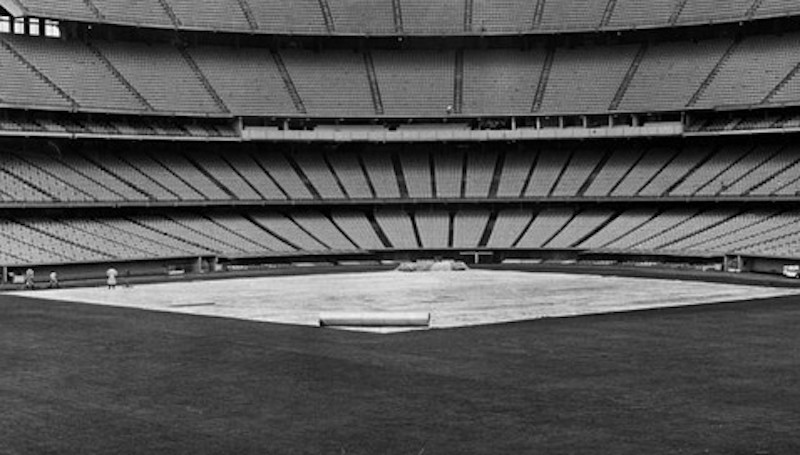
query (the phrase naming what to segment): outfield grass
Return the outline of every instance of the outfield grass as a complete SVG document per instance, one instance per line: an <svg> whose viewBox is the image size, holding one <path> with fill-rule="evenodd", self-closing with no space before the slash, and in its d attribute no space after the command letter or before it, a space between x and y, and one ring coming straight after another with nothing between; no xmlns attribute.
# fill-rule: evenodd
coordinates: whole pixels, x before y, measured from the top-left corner
<svg viewBox="0 0 800 455"><path fill-rule="evenodd" d="M510 324L390 335L377 335L89 305L41 301L0 295L0 454L216 453L301 454L366 454L417 454L425 444L425 455L481 453L492 454L798 454L800 446L800 296L759 301L514 323Z"/></svg>

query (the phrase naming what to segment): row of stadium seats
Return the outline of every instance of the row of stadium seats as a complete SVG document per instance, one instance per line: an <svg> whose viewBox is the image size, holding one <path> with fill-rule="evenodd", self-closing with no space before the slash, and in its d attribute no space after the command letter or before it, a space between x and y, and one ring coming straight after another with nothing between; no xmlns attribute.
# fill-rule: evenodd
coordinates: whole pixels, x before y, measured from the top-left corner
<svg viewBox="0 0 800 455"><path fill-rule="evenodd" d="M687 132L715 133L727 131L741 131L765 129L779 130L783 130L800 128L800 114L791 112L760 112L762 113L744 114L727 116L709 117L699 116L691 121L686 128Z"/></svg>
<svg viewBox="0 0 800 455"><path fill-rule="evenodd" d="M212 150L200 148L181 152L172 149L150 153L128 153L124 151L75 151L29 150L24 152L0 151L0 201L5 203L52 202L79 202L216 201L355 200L412 198L417 199L584 197L588 198L675 197L698 197L797 196L800 192L800 149L790 144L737 145L682 148L600 145L568 147L516 148L503 152L495 150L432 150L431 146L415 145L393 152L380 148L364 151L346 149L331 151L291 151L277 147L271 150Z"/></svg>
<svg viewBox="0 0 800 455"><path fill-rule="evenodd" d="M724 39L632 45L610 45L570 48L518 50L374 50L365 52L286 50L274 53L266 49L207 46L180 48L165 44L99 41L91 43L18 36L0 37L0 98L7 105L93 111L146 113L150 112L255 116L307 115L332 118L389 116L406 117L444 116L455 113L483 116L495 115L598 114L613 112L645 112L755 105L790 105L800 103L797 77L794 70L800 60L800 32L776 36L752 36L739 41Z"/></svg>
<svg viewBox="0 0 800 455"><path fill-rule="evenodd" d="M331 34L408 35L521 33L530 32L549 33L579 31L618 30L744 21L753 19L800 14L800 7L795 2L780 0L734 0L721 5L715 0L581 0L454 0L433 2L425 0L216 0L199 2L187 0L141 0L132 3L124 0L17 0L28 15L93 23L125 24L140 27L172 28L255 33L279 33L325 35Z"/></svg>
<svg viewBox="0 0 800 455"><path fill-rule="evenodd" d="M221 119L217 121L210 121L199 119L162 117L164 118L148 118L135 116L117 117L106 119L95 116L81 119L65 116L47 117L49 116L36 117L23 113L17 115L7 113L7 118L0 118L0 131L9 132L39 133L43 135L63 136L80 135L94 135L123 137L128 136L146 136L194 138L229 138L240 137L229 119Z"/></svg>
<svg viewBox="0 0 800 455"><path fill-rule="evenodd" d="M486 209L466 209L449 212L442 209L421 210L411 213L397 209L380 210L373 213L337 210L329 214L313 211L285 213L258 211L245 213L145 215L108 218L0 218L0 238L5 246L0 253L0 265L46 264L200 256L238 257L256 255L396 249L404 250L462 248L583 249L611 251L705 254L733 253L790 256L800 253L800 235L796 228L800 220L800 212L769 209L748 210L679 208L662 210L635 208L621 211L601 208L577 209L555 207L536 211L529 209L503 209L493 213Z"/></svg>

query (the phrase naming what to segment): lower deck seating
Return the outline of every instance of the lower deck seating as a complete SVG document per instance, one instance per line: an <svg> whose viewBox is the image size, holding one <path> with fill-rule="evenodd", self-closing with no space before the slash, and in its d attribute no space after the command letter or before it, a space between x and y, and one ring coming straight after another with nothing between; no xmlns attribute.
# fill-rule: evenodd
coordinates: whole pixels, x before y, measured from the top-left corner
<svg viewBox="0 0 800 455"><path fill-rule="evenodd" d="M573 210L569 208L554 208L552 209L546 209L535 215L533 220L517 243L513 246L524 248L542 248L566 226L570 221L574 214Z"/></svg>
<svg viewBox="0 0 800 455"><path fill-rule="evenodd" d="M418 249L420 247L412 220L410 216L407 212L396 210L388 210L375 213L375 218L381 230L383 231L392 247L399 249Z"/></svg>
<svg viewBox="0 0 800 455"><path fill-rule="evenodd" d="M284 213L263 209L207 214L186 212L165 214L106 217L61 216L57 217L0 217L0 265L13 266L212 256L233 257L268 257L278 255L421 249L470 251L476 248L513 249L586 249L596 251L685 254L689 255L737 253L790 257L800 255L800 211L775 209L738 210L734 208L700 209L689 207L663 209L651 208L618 209L553 207L541 209L445 209L406 211L387 209L373 212L339 209L326 213L313 209L294 209Z"/></svg>
<svg viewBox="0 0 800 455"><path fill-rule="evenodd" d="M357 248L343 231L338 228L327 216L317 212L303 212L291 215L291 218L303 229L322 243L325 248L336 251L341 250L352 250Z"/></svg>
<svg viewBox="0 0 800 455"><path fill-rule="evenodd" d="M387 245L383 242L378 234L376 225L371 224L365 213L354 211L334 211L331 216L333 222L360 250L384 249Z"/></svg>
<svg viewBox="0 0 800 455"><path fill-rule="evenodd" d="M317 239L311 236L289 217L279 213L253 213L250 217L256 227L264 230L293 248L312 252L324 250L326 247Z"/></svg>
<svg viewBox="0 0 800 455"><path fill-rule="evenodd" d="M533 169L525 194L526 196L537 197L545 197L549 195L565 168L569 159L569 151L559 150L544 150L539 152L536 163Z"/></svg>
<svg viewBox="0 0 800 455"><path fill-rule="evenodd" d="M375 186L369 180L360 162L360 157L354 153L343 152L341 153L331 153L326 155L334 174L336 175L344 190L349 198L354 199L371 198L376 196L371 188Z"/></svg>
<svg viewBox="0 0 800 455"><path fill-rule="evenodd" d="M795 197L800 189L800 149L788 142L776 141L757 144L687 145L681 148L654 146L647 143L616 143L609 145L582 145L566 150L538 144L506 150L476 148L468 151L443 147L437 150L429 145L407 146L393 150L376 146L376 150L357 148L322 152L300 150L219 148L171 149L129 153L120 151L64 151L59 153L37 148L21 151L0 149L0 204L69 202L83 204L155 201L153 202L244 201L248 202L320 199L326 201L385 199L467 199L622 198L697 197L716 198L766 196L778 198Z"/></svg>
<svg viewBox="0 0 800 455"><path fill-rule="evenodd" d="M440 210L422 211L415 214L414 218L422 247L425 248L447 248L450 244L449 238L450 234L450 218L448 213Z"/></svg>
<svg viewBox="0 0 800 455"><path fill-rule="evenodd" d="M409 197L414 198L429 198L433 197L433 182L431 170L430 156L427 150L418 150L411 153L404 153L400 154L399 159L402 169L402 173Z"/></svg>
<svg viewBox="0 0 800 455"><path fill-rule="evenodd" d="M508 248L515 245L532 220L533 215L533 211L520 209L512 210L505 209L498 212L494 225L487 243L487 247L498 248Z"/></svg>
<svg viewBox="0 0 800 455"><path fill-rule="evenodd" d="M473 209L458 210L454 215L452 224L453 236L452 246L458 248L470 248L480 245L481 240L486 229L490 216L489 210Z"/></svg>

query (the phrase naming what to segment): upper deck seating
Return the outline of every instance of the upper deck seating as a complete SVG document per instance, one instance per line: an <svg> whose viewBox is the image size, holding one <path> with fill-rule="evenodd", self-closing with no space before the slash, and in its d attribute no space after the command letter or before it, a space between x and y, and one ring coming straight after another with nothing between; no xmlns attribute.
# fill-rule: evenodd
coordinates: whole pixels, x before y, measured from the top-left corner
<svg viewBox="0 0 800 455"><path fill-rule="evenodd" d="M741 41L720 68L711 83L698 100L697 107L711 107L723 105L746 104L756 104L762 102L772 89L787 76L800 60L800 34L794 33L781 36L753 36ZM769 100L772 102L797 101L796 82L786 85Z"/></svg>
<svg viewBox="0 0 800 455"><path fill-rule="evenodd" d="M155 109L168 112L220 112L220 108L176 48L164 45L151 45L135 42L96 42L97 47L101 52L122 75Z"/></svg>
<svg viewBox="0 0 800 455"><path fill-rule="evenodd" d="M138 124L114 121L65 122L61 125L39 124L40 129L75 133L164 135L171 136L236 136L229 116L260 117L302 116L331 119L369 119L377 117L444 118L457 114L476 116L607 114L617 112L673 112L696 107L706 109L756 105L800 105L795 68L800 60L800 33L747 36L736 44L730 39L654 43L647 46L622 44L554 48L550 67L545 68L548 53L540 47L525 51L502 49L467 50L383 49L361 52L334 50L311 51L292 49L274 51L264 48L201 45L180 48L167 44L114 41L59 41L38 37L0 37L0 101L11 106L60 110L177 114L218 118L217 123L161 120L150 117ZM725 122L720 128L735 129L741 122ZM463 73L457 63L457 53L463 53ZM784 128L793 120L771 122ZM14 129L20 125L10 122L7 127Z"/></svg>
<svg viewBox="0 0 800 455"><path fill-rule="evenodd" d="M258 26L257 31L264 33L326 34L328 32L320 5L319 0L246 0L248 5Z"/></svg>
<svg viewBox="0 0 800 455"><path fill-rule="evenodd" d="M244 115L257 115L267 112L293 114L297 111L285 86L273 58L267 49L243 48L233 49L229 47L213 46L200 46L190 49L190 54L207 79L231 111ZM233 72L232 61L236 62Z"/></svg>
<svg viewBox="0 0 800 455"><path fill-rule="evenodd" d="M463 107L465 112L476 114L495 112L508 114L530 112L545 58L544 49L534 49L529 51L511 50L465 50L464 57Z"/></svg>
<svg viewBox="0 0 800 455"><path fill-rule="evenodd" d="M680 110L688 104L691 98L712 70L731 42L727 38L710 40L655 43L649 46L620 103L619 109L625 111L635 111L658 106Z"/></svg>
<svg viewBox="0 0 800 455"><path fill-rule="evenodd" d="M536 3L528 0L484 0L473 3L473 12L472 27L475 32L482 33L521 33L532 29Z"/></svg>
<svg viewBox="0 0 800 455"><path fill-rule="evenodd" d="M336 33L352 34L381 35L394 33L396 29L393 10L391 2L370 0L327 0L331 13Z"/></svg>
<svg viewBox="0 0 800 455"><path fill-rule="evenodd" d="M166 11L158 0L92 0L92 4L96 7L105 20L111 23L131 24L136 26L143 27L172 28L173 24ZM201 5L207 3L217 3L215 2L202 2Z"/></svg>
<svg viewBox="0 0 800 455"><path fill-rule="evenodd" d="M542 14L541 18L535 27L537 30L554 31L587 30L599 29L605 8L608 3L606 0L551 0L543 2Z"/></svg>
<svg viewBox="0 0 800 455"><path fill-rule="evenodd" d="M425 0L399 0L403 23L403 32L415 35L437 35L464 32L464 13L466 0L451 0L444 2Z"/></svg>
<svg viewBox="0 0 800 455"><path fill-rule="evenodd" d="M401 116L410 114L424 116L442 116L446 114L447 107L453 103L453 94L455 59L452 51L435 51L424 50L420 51L376 51L372 53L377 81L380 87L385 114Z"/></svg>
<svg viewBox="0 0 800 455"><path fill-rule="evenodd" d="M723 8L718 1L712 0L687 0L681 10L676 23L679 25L729 21L733 21L745 17L748 11L753 4L752 0L726 0Z"/></svg>
<svg viewBox="0 0 800 455"><path fill-rule="evenodd" d="M25 64L10 50L4 46L0 46L0 75L3 82L0 86L0 98L4 103L21 105L51 107L59 107L67 109L71 106L70 101L60 94L54 87L38 76L35 71ZM67 68L67 62L59 61L62 71Z"/></svg>
<svg viewBox="0 0 800 455"><path fill-rule="evenodd" d="M315 115L340 117L345 116L369 116L375 113L365 66L362 54L349 51L327 51L323 60L320 55L309 51L282 51L283 60L307 112Z"/></svg>
<svg viewBox="0 0 800 455"><path fill-rule="evenodd" d="M637 45L620 45L607 48L604 53L599 53L597 47L574 48L576 49L561 48L556 51L540 111L544 112L570 114L585 112L599 112L608 111L616 93L637 51Z"/></svg>
<svg viewBox="0 0 800 455"><path fill-rule="evenodd" d="M168 3L176 18L183 27L207 30L246 30L250 28L244 12L236 0L225 0L203 1L199 2L191 0L168 0Z"/></svg>
<svg viewBox="0 0 800 455"><path fill-rule="evenodd" d="M145 107L114 75L104 62L83 43L76 41L36 39L10 36L3 38L9 43L40 71L65 92L81 106L86 108L107 109L113 106L122 111L144 111Z"/></svg>
<svg viewBox="0 0 800 455"><path fill-rule="evenodd" d="M25 15L83 22L119 24L140 27L169 28L246 33L305 35L373 35L392 36L408 34L413 36L475 34L495 34L592 32L599 30L633 30L645 28L742 22L762 18L800 15L800 7L792 0L766 0L754 4L751 0L732 0L722 4L714 0L620 0L610 3L605 0L481 0L470 2L463 0L397 0L398 12L396 18L392 0L327 0L323 3L313 0L210 0L199 2L188 0L167 0L160 2L153 0L94 0L87 2L76 0L18 0L13 4ZM329 22L325 18L324 9L330 11Z"/></svg>
<svg viewBox="0 0 800 455"><path fill-rule="evenodd" d="M678 0L645 1L639 0L617 0L614 8L613 13L609 19L608 27L619 29L636 29L658 27L669 23L670 19L675 12L678 6Z"/></svg>

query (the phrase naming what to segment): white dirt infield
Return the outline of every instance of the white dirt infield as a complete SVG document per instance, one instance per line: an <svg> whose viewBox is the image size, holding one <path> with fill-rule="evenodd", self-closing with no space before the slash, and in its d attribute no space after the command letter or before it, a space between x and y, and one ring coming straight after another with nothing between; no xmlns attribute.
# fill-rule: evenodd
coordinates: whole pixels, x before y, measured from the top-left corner
<svg viewBox="0 0 800 455"><path fill-rule="evenodd" d="M383 272L288 276L150 284L112 290L105 287L13 292L42 298L171 312L301 325L317 325L319 314L326 311L426 311L431 313L431 328L448 328L542 318L679 306L800 294L800 290L688 281L505 271L470 270L461 272L435 272L423 273Z"/></svg>

